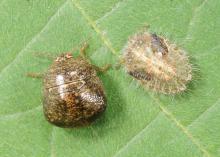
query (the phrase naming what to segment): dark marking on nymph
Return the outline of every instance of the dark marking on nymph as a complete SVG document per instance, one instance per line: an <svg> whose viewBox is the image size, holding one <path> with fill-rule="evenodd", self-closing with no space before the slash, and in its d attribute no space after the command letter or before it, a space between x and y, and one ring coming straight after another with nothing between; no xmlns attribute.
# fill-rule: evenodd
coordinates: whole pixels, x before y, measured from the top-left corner
<svg viewBox="0 0 220 157"><path fill-rule="evenodd" d="M151 47L154 52L155 53L155 52L158 53L156 52L160 52L163 54L161 55L166 55L168 53L168 49L165 43L164 44L164 40L154 33L152 33L151 36L152 37L151 42Z"/></svg>
<svg viewBox="0 0 220 157"><path fill-rule="evenodd" d="M150 74L146 74L146 72L136 71L129 71L128 74L139 80L144 80L148 81L152 79L151 78Z"/></svg>

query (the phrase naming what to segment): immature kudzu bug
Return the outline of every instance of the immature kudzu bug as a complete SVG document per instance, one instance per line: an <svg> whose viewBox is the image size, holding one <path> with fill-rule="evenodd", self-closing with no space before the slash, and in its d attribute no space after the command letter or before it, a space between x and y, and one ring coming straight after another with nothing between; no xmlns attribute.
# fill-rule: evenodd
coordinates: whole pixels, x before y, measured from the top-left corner
<svg viewBox="0 0 220 157"><path fill-rule="evenodd" d="M144 87L152 89L154 91L166 94L174 94L179 93L186 90L186 85L192 78L192 67L190 63L189 64L189 59L184 50L180 49L176 45L171 43L165 38L154 33L149 33L148 31L144 30L130 37L126 46L125 47L123 55L123 60L127 73L139 81Z"/></svg>
<svg viewBox="0 0 220 157"><path fill-rule="evenodd" d="M83 126L89 124L95 120L99 115L105 111L106 107L106 98L101 80L98 78L96 70L100 68L91 65L85 58L83 54L85 50L85 45L81 50L82 55L74 59L70 53L63 54L56 58L44 76L43 81L43 106L44 114L47 120L51 123L57 126L62 127L72 127Z"/></svg>

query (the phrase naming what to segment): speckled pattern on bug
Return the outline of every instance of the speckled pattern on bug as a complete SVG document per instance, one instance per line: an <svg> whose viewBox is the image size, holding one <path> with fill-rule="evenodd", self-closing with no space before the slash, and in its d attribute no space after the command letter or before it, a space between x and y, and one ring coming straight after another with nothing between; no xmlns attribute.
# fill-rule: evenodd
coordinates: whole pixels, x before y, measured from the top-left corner
<svg viewBox="0 0 220 157"><path fill-rule="evenodd" d="M89 124L96 119L99 115L105 111L106 107L106 99L102 83L98 77L96 71L93 67L87 60L82 57L73 58L70 54L63 54L56 59L50 67L44 78L43 101L43 108L46 119L51 123L58 126L63 127L72 127L81 126Z"/></svg>
<svg viewBox="0 0 220 157"><path fill-rule="evenodd" d="M187 89L186 85L192 78L192 67L189 61L189 57L187 56L185 51L169 41L165 38L154 33L151 33L145 30L137 33L129 38L128 42L124 49L123 58L125 66L127 73L131 75L132 77L136 79L145 87L157 92L167 94L174 94L179 93Z"/></svg>

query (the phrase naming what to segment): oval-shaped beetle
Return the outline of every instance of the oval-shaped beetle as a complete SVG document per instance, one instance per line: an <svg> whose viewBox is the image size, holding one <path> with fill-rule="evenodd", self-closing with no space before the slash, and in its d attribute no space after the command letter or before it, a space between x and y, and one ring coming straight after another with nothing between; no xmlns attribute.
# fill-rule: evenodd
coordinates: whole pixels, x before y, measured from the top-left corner
<svg viewBox="0 0 220 157"><path fill-rule="evenodd" d="M150 33L146 31L141 31L134 35L130 37L126 46L125 47L123 55L123 60L127 73L139 81L144 87L149 88L157 92L168 94L174 94L179 93L186 90L186 85L192 78L192 67L189 61L189 57L186 55L185 51L179 48L174 44L170 43L167 39L154 33Z"/></svg>
<svg viewBox="0 0 220 157"><path fill-rule="evenodd" d="M43 108L44 114L47 120L51 123L57 126L62 127L72 127L83 126L89 124L95 120L99 115L105 111L107 102L105 94L102 83L97 74L96 70L99 69L103 71L107 69L110 66L107 66L103 69L97 67L89 63L89 61L85 59L84 54L85 49L85 45L81 50L81 55L74 59L70 53L63 54L56 58L50 67L45 75L43 75Z"/></svg>

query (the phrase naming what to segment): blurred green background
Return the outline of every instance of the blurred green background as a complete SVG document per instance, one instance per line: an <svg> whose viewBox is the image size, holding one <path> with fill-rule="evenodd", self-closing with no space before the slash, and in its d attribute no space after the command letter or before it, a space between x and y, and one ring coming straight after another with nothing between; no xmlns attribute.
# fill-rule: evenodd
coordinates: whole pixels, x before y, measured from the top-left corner
<svg viewBox="0 0 220 157"><path fill-rule="evenodd" d="M220 0L214 0L91 0L0 0L0 137L0 157L31 157L65 157L69 156L84 157L178 157L220 157L220 74L219 70L220 64ZM72 49L90 37L88 55L94 64L101 65L108 63L116 63L129 36L142 28L146 24L150 25L150 30L165 36L185 49L192 58L200 73L199 78L193 80L193 86L188 93L178 96L171 96L157 95L143 89L125 73L123 69L116 71L111 70L100 76L104 84L108 100L108 107L104 116L91 126L85 128L65 129L55 127L47 123L43 116L42 109L41 92L42 84L41 80L28 78L24 75L28 72L45 72L52 61L32 55L37 52L58 54Z"/></svg>

